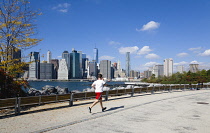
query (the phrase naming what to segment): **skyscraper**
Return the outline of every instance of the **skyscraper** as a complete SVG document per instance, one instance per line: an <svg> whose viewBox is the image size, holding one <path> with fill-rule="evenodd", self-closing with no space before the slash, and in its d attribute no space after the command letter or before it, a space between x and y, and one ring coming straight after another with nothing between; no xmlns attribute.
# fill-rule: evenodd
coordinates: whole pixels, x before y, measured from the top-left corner
<svg viewBox="0 0 210 133"><path fill-rule="evenodd" d="M99 64L98 55L98 49L96 48L94 48L93 52L94 50L94 59L92 60L95 60L97 64L98 62Z"/></svg>
<svg viewBox="0 0 210 133"><path fill-rule="evenodd" d="M126 52L126 76L129 77L130 75L130 52Z"/></svg>
<svg viewBox="0 0 210 133"><path fill-rule="evenodd" d="M152 73L155 74L155 77L163 76L164 74L164 66L162 65L154 65Z"/></svg>
<svg viewBox="0 0 210 133"><path fill-rule="evenodd" d="M68 69L67 64L65 59L61 59L59 62L58 76L58 79L61 80L68 80L69 77L67 76L69 76L68 73L69 70Z"/></svg>
<svg viewBox="0 0 210 133"><path fill-rule="evenodd" d="M199 64L190 64L190 72L195 73L198 71L199 71Z"/></svg>
<svg viewBox="0 0 210 133"><path fill-rule="evenodd" d="M47 55L47 63L50 63L51 61L51 51L48 50Z"/></svg>
<svg viewBox="0 0 210 133"><path fill-rule="evenodd" d="M64 51L62 54L62 59L65 59L67 64L68 70L70 70L70 55L68 51Z"/></svg>
<svg viewBox="0 0 210 133"><path fill-rule="evenodd" d="M39 52L31 52L30 55L30 62L33 62L29 64L29 80L35 80L40 78L40 56Z"/></svg>
<svg viewBox="0 0 210 133"><path fill-rule="evenodd" d="M103 76L103 77L107 79L111 79L111 61L107 60L103 60L101 61L100 62L100 72Z"/></svg>
<svg viewBox="0 0 210 133"><path fill-rule="evenodd" d="M171 76L172 76L173 72L173 59L171 58L167 59L165 59L164 62L164 76L168 76L166 77Z"/></svg>
<svg viewBox="0 0 210 133"><path fill-rule="evenodd" d="M77 53L77 51L73 49L72 52L71 54L70 52L70 65L71 63L70 68L70 72L71 76L70 77L74 79L76 79L81 78L80 69L80 55L81 54Z"/></svg>

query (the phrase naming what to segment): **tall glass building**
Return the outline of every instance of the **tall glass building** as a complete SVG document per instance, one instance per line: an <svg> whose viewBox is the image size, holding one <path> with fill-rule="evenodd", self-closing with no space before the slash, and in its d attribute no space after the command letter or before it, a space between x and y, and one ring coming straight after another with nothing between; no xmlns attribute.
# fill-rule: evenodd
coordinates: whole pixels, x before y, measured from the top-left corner
<svg viewBox="0 0 210 133"><path fill-rule="evenodd" d="M126 76L129 77L130 75L130 52L126 52Z"/></svg>
<svg viewBox="0 0 210 133"><path fill-rule="evenodd" d="M98 49L96 48L93 49L94 53L94 59L92 59L96 61L96 63L99 63L98 56Z"/></svg>
<svg viewBox="0 0 210 133"><path fill-rule="evenodd" d="M65 59L67 64L68 69L70 70L70 55L68 51L64 51L62 54L62 59Z"/></svg>
<svg viewBox="0 0 210 133"><path fill-rule="evenodd" d="M77 51L73 49L72 52L71 54L70 52L70 76L71 74L70 78L74 79L78 79L82 77L81 76L80 69L81 71L80 66L80 55L81 54L77 53Z"/></svg>

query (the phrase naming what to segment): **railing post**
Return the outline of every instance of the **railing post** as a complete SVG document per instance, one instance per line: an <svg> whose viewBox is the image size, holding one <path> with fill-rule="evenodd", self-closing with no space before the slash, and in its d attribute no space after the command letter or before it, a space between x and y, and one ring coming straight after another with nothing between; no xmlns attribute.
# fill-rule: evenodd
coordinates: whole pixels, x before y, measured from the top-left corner
<svg viewBox="0 0 210 133"><path fill-rule="evenodd" d="M20 113L20 100L21 100L17 95L16 100L16 102L15 115L19 115Z"/></svg>
<svg viewBox="0 0 210 133"><path fill-rule="evenodd" d="M41 105L41 95L39 95L39 105Z"/></svg>
<svg viewBox="0 0 210 133"><path fill-rule="evenodd" d="M109 90L107 90L106 93L105 101L108 101Z"/></svg>
<svg viewBox="0 0 210 133"><path fill-rule="evenodd" d="M58 95L56 93L56 102L58 102Z"/></svg>
<svg viewBox="0 0 210 133"><path fill-rule="evenodd" d="M153 87L151 91L151 94L154 94L154 84Z"/></svg>
<svg viewBox="0 0 210 133"><path fill-rule="evenodd" d="M134 95L134 84L132 87L131 97L135 96Z"/></svg>
<svg viewBox="0 0 210 133"><path fill-rule="evenodd" d="M69 106L73 106L74 94L75 93L71 93L70 95Z"/></svg>
<svg viewBox="0 0 210 133"><path fill-rule="evenodd" d="M171 83L170 85L169 91L171 94Z"/></svg>

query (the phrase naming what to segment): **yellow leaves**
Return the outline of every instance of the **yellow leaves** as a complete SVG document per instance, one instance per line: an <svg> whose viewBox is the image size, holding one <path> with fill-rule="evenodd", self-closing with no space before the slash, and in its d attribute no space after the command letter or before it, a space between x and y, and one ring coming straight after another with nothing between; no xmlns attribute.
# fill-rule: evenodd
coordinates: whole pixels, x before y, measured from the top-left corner
<svg viewBox="0 0 210 133"><path fill-rule="evenodd" d="M24 27L30 27L32 25L30 24L23 24Z"/></svg>
<svg viewBox="0 0 210 133"><path fill-rule="evenodd" d="M21 21L17 21L15 22L14 23L14 24L19 25L23 24L22 23Z"/></svg>
<svg viewBox="0 0 210 133"><path fill-rule="evenodd" d="M12 36L12 34L6 34L6 37Z"/></svg>
<svg viewBox="0 0 210 133"><path fill-rule="evenodd" d="M43 13L42 12L37 15L42 15Z"/></svg>
<svg viewBox="0 0 210 133"><path fill-rule="evenodd" d="M3 24L2 22L1 27L6 27L7 26L4 22Z"/></svg>

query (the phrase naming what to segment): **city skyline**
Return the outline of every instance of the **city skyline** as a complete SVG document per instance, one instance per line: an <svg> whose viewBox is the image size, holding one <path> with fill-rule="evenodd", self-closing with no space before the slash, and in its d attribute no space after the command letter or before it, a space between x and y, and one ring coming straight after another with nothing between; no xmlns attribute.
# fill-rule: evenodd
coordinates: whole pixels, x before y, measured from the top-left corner
<svg viewBox="0 0 210 133"><path fill-rule="evenodd" d="M210 63L209 64L210 49L209 44L210 40L209 36L210 30L210 19L209 10L210 1L206 0L196 1L192 1L188 0L184 1L180 0L167 2L168 0L157 1L157 0L140 1L136 0L131 1L123 0L118 0L114 1L110 0L105 1L99 0L86 0L76 1L62 0L58 1L54 0L49 1L43 0L31 0L31 7L34 9L40 8L43 15L39 16L37 21L37 25L39 33L37 37L45 39L38 45L27 52L35 51L40 52L40 55L46 55L40 59L43 60L47 60L47 55L46 54L49 49L52 53L52 58L56 58L61 59L61 53L66 50L69 51L73 48L84 52L91 61L94 57L93 50L94 46L98 48L99 61L104 60L109 60L113 62L121 61L121 67L125 69L126 64L125 55L126 52L130 52L131 63L131 69L143 71L156 64L163 64L163 59L172 58L175 66L180 65L184 65L186 70L190 63L197 63L201 69L209 69Z"/></svg>

